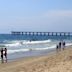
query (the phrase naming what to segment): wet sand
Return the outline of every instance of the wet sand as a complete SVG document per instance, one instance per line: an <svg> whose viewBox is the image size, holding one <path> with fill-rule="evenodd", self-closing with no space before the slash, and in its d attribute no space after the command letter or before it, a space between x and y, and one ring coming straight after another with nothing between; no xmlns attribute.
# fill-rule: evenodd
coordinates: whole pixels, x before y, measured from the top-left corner
<svg viewBox="0 0 72 72"><path fill-rule="evenodd" d="M72 47L68 47L70 48L66 48L63 52L63 50L57 53L58 52L50 54L49 54L45 56L33 57L29 58L31 57L24 59L26 58L23 58L10 62L2 64L0 64L0 72L72 72Z"/></svg>

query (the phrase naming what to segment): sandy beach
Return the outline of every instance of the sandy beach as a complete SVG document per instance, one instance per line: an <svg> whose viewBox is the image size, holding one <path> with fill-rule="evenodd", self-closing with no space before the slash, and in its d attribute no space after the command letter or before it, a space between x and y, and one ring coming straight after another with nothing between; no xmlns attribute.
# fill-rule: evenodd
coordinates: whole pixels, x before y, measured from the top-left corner
<svg viewBox="0 0 72 72"><path fill-rule="evenodd" d="M20 59L10 62L2 64L0 64L0 72L72 72L72 47L68 47L70 48L67 48L63 51L61 51L57 53L58 52L54 53L53 53L49 55L37 57L25 58L27 59L24 58Z"/></svg>

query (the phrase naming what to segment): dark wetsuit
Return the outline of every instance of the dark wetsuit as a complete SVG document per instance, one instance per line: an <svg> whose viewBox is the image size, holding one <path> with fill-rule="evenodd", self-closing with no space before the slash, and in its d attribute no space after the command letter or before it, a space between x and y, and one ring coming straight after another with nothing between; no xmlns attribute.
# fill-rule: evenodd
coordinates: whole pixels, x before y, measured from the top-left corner
<svg viewBox="0 0 72 72"><path fill-rule="evenodd" d="M7 56L7 49L5 47L5 53L4 54L6 58Z"/></svg>
<svg viewBox="0 0 72 72"><path fill-rule="evenodd" d="M6 63L7 61L7 48L5 48L4 51L5 51L4 55L6 59Z"/></svg>
<svg viewBox="0 0 72 72"><path fill-rule="evenodd" d="M1 49L1 58L3 58L3 49Z"/></svg>
<svg viewBox="0 0 72 72"><path fill-rule="evenodd" d="M59 42L59 50L61 50L61 42Z"/></svg>
<svg viewBox="0 0 72 72"><path fill-rule="evenodd" d="M65 46L65 42L63 42L63 46Z"/></svg>
<svg viewBox="0 0 72 72"><path fill-rule="evenodd" d="M58 51L59 46L57 44L56 49Z"/></svg>
<svg viewBox="0 0 72 72"><path fill-rule="evenodd" d="M63 51L65 47L65 42L63 42Z"/></svg>
<svg viewBox="0 0 72 72"><path fill-rule="evenodd" d="M3 64L3 47L1 50L1 58Z"/></svg>
<svg viewBox="0 0 72 72"><path fill-rule="evenodd" d="M61 42L59 42L59 48L61 48Z"/></svg>

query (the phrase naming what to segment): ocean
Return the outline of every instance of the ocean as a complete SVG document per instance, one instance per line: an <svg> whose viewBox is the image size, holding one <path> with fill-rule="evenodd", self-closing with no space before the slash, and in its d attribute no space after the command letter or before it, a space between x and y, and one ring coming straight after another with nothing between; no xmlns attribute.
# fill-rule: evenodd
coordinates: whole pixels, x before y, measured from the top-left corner
<svg viewBox="0 0 72 72"><path fill-rule="evenodd" d="M19 35L5 34L0 34L0 48L5 47L6 47L8 51L7 50L8 55L8 59L10 60L15 59L22 57L26 57L33 56L43 55L50 52L51 50L55 49L57 44L61 41L65 41L66 42L66 46L68 46L72 45L72 36L49 36L45 35L47 36L43 35Z"/></svg>

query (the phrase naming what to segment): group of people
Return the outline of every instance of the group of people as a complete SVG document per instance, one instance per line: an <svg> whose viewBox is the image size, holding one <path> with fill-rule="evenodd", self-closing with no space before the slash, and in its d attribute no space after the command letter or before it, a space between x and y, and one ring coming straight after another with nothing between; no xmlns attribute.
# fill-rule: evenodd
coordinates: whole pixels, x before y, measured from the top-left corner
<svg viewBox="0 0 72 72"><path fill-rule="evenodd" d="M56 47L56 49L57 51L63 49L64 50L65 49L65 45L66 45L65 41L61 41L63 42L59 42L59 43Z"/></svg>
<svg viewBox="0 0 72 72"><path fill-rule="evenodd" d="M3 63L5 62L3 61L7 62L7 48L2 48L0 49L1 55L1 62ZM4 59L5 59L5 60L4 60Z"/></svg>

